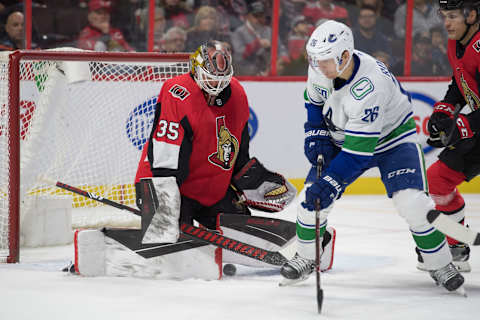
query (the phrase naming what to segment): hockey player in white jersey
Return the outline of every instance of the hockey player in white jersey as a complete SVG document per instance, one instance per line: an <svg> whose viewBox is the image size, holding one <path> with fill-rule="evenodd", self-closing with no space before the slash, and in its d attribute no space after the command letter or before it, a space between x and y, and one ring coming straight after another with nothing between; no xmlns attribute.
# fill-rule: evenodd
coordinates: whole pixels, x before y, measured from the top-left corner
<svg viewBox="0 0 480 320"><path fill-rule="evenodd" d="M406 221L426 266L435 282L452 291L460 288L465 280L452 263L452 258L444 235L430 225L426 218L427 213L436 207L428 195L422 149L417 142L417 136L410 96L384 65L367 54L354 49L354 42L351 29L338 21L327 20L314 31L306 45L309 61L308 80L305 95L307 112L305 153L314 166L318 154L322 154L325 162L321 176L309 175L308 181L314 182L299 195L304 197L298 208L297 219L297 234L298 244L296 256L282 266L281 273L285 279L296 281L308 278L315 268L315 210L320 209L320 236L322 237L327 226L327 218L336 200L340 198L345 188L369 168L378 167L388 196L392 200L397 211ZM315 208L318 200L321 208Z"/></svg>

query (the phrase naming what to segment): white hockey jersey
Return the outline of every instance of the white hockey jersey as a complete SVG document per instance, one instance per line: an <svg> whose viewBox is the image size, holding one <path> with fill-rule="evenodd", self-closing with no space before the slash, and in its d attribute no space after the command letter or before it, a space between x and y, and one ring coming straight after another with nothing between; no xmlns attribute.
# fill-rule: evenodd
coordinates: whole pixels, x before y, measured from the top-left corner
<svg viewBox="0 0 480 320"><path fill-rule="evenodd" d="M396 79L388 70L386 66L369 55L365 53L355 50L354 54L355 66L352 76L342 87L335 89L334 82L309 67L306 94L307 102L322 108L322 112L333 142L344 151L353 155L370 156L388 150L404 142L417 142L416 128L409 94L404 90Z"/></svg>

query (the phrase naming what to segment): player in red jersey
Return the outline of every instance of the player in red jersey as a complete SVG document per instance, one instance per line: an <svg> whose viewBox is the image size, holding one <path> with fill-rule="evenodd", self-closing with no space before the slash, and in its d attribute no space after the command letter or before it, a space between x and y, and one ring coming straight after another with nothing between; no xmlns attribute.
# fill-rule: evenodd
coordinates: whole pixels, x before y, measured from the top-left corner
<svg viewBox="0 0 480 320"><path fill-rule="evenodd" d="M230 52L226 45L217 41L210 41L200 47L190 58L191 72L173 78L165 82L158 97L153 127L150 137L143 150L136 177L137 197L139 196L138 187L141 178L151 178L159 199L161 192L167 190L170 195L180 194L178 209L155 212L164 218L163 227L155 231L158 242L175 242L178 235L178 222L191 223L193 219L209 228L215 229L217 213L251 214L248 207L272 212L281 210L296 196L296 190L282 175L269 171L255 158L250 158L248 125L249 111L247 97L243 88L233 75L232 60ZM170 229L163 238L162 233L164 229Z"/></svg>
<svg viewBox="0 0 480 320"><path fill-rule="evenodd" d="M444 148L439 155L439 159L428 168L427 175L430 193L436 204L436 208L446 214L459 223L464 224L465 215L464 211L465 203L463 198L456 187L464 181L469 181L480 173L480 89L480 34L479 30L480 12L480 0L439 0L439 14L443 19L445 28L448 35L448 56L453 72L452 80L444 97L441 101L436 103L428 124L430 138L426 141L433 147ZM468 261L470 250L469 246L447 237L454 262L460 271L471 271ZM419 268L422 268L422 258L419 254Z"/></svg>

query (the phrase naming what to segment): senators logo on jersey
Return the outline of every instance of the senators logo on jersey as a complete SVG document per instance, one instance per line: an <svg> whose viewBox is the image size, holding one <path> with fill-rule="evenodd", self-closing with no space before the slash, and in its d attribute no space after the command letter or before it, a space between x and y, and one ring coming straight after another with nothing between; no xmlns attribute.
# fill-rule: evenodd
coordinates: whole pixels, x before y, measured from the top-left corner
<svg viewBox="0 0 480 320"><path fill-rule="evenodd" d="M190 92L185 88L184 87L177 84L174 84L169 90L169 91L173 97L177 98L183 101L184 100L190 95Z"/></svg>
<svg viewBox="0 0 480 320"><path fill-rule="evenodd" d="M239 146L238 139L234 136L233 136L225 125L225 117L216 117L217 139L217 151L209 156L208 159L211 163L220 167L225 170L230 170L234 164L239 151Z"/></svg>
<svg viewBox="0 0 480 320"><path fill-rule="evenodd" d="M465 80L463 72L461 72L460 75L460 80L466 102L468 103L471 110L473 111L479 108L480 104L480 100L475 91L471 89L468 85L467 81ZM457 70L459 69L458 67Z"/></svg>

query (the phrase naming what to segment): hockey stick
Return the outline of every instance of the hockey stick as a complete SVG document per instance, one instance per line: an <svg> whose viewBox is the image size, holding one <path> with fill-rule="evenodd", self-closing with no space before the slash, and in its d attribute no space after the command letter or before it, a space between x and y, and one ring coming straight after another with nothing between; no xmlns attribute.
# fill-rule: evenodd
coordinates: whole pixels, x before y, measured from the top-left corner
<svg viewBox="0 0 480 320"><path fill-rule="evenodd" d="M316 264L315 268L316 276L316 288L317 304L318 312L320 315L321 311L323 302L323 289L321 288L320 273L320 252L319 254L320 246L320 214L321 208L319 198L316 202L315 219L315 246ZM317 159L317 178L320 179L324 161L323 155L320 154Z"/></svg>
<svg viewBox="0 0 480 320"><path fill-rule="evenodd" d="M279 251L271 251L260 248L238 240L221 235L214 231L201 228L184 223L179 227L184 235L192 239L198 240L204 243L213 245L254 259L269 264L279 266L283 265L287 260L283 254ZM141 211L123 204L118 203L103 197L66 184L59 181L54 181L43 177L42 180L63 189L80 195L85 197L122 210L126 210L137 215L141 215Z"/></svg>
<svg viewBox="0 0 480 320"><path fill-rule="evenodd" d="M427 220L436 228L448 236L466 244L475 246L480 245L480 233L477 232L451 219L445 215L441 211L435 210L430 210L427 215Z"/></svg>

